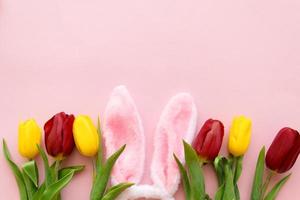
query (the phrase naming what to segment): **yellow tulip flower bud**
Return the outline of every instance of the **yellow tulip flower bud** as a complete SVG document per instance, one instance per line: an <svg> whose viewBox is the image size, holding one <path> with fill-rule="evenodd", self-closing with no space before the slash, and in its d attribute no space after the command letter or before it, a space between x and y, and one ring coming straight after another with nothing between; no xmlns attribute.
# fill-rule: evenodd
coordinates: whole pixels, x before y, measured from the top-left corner
<svg viewBox="0 0 300 200"><path fill-rule="evenodd" d="M41 139L41 130L40 128L34 119L31 119L26 121L19 124L18 133L18 148L19 152L22 156L27 158L30 159L34 158L38 153L37 143L39 145L40 145Z"/></svg>
<svg viewBox="0 0 300 200"><path fill-rule="evenodd" d="M243 155L247 150L250 142L251 132L251 128L252 124L250 119L243 116L238 116L240 117L235 117L232 123L230 130L229 140L228 147L230 153L237 157Z"/></svg>
<svg viewBox="0 0 300 200"><path fill-rule="evenodd" d="M78 150L82 155L90 157L95 155L98 151L99 145L99 136L97 130L89 116L81 115L80 115L75 118L73 126L73 134L75 143Z"/></svg>

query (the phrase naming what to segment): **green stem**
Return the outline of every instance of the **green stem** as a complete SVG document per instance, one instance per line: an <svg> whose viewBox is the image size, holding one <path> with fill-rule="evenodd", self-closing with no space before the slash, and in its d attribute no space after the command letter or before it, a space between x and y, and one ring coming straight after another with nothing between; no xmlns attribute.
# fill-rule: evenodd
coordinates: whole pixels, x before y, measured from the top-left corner
<svg viewBox="0 0 300 200"><path fill-rule="evenodd" d="M233 156L232 159L232 166L231 166L233 175L233 179L234 185L236 183L235 180L237 168L237 157Z"/></svg>
<svg viewBox="0 0 300 200"><path fill-rule="evenodd" d="M58 179L58 173L61 161L60 160L56 160L55 163L55 169L54 167L55 173L55 181L59 180Z"/></svg>
<svg viewBox="0 0 300 200"><path fill-rule="evenodd" d="M234 175L236 171L236 167L237 159L236 158L238 157L232 156L232 170Z"/></svg>
<svg viewBox="0 0 300 200"><path fill-rule="evenodd" d="M232 159L233 161L232 166L234 178L234 182L237 183L240 175L241 173L241 166L242 168L241 162L243 158L242 156L235 157L235 155Z"/></svg>
<svg viewBox="0 0 300 200"><path fill-rule="evenodd" d="M59 178L58 175L59 177L59 170L61 162L61 160L57 160L55 161L54 172L54 178L55 182L57 182ZM60 200L61 198L60 194L59 192L56 196L55 194L54 200Z"/></svg>
<svg viewBox="0 0 300 200"><path fill-rule="evenodd" d="M240 162L242 158L241 156L237 157L233 156L232 159L232 164L233 178L234 188L235 192L236 200L240 200L240 194L239 189L237 183L241 173L242 172L241 169L242 166Z"/></svg>
<svg viewBox="0 0 300 200"><path fill-rule="evenodd" d="M234 181L232 165L231 164L233 163L229 163L227 160L224 166L224 176L225 174L224 181L224 190L222 199L227 200L236 200L235 188Z"/></svg>
<svg viewBox="0 0 300 200"><path fill-rule="evenodd" d="M263 200L265 196L267 190L270 182L273 176L274 176L274 172L269 170L268 171L268 172L266 180L263 185L260 199Z"/></svg>
<svg viewBox="0 0 300 200"><path fill-rule="evenodd" d="M199 165L202 169L205 164L209 164L209 162L207 160L203 159L200 157L199 158ZM211 200L210 196L205 192L205 200Z"/></svg>

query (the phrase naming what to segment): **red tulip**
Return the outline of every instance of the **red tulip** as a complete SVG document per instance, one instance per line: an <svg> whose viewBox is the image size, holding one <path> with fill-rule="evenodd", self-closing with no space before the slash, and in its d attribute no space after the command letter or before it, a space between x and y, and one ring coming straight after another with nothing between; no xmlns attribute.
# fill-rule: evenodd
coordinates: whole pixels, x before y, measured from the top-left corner
<svg viewBox="0 0 300 200"><path fill-rule="evenodd" d="M69 155L72 151L74 147L73 128L74 116L72 115L68 115L63 112L62 112L55 115L49 120L45 123L44 127L45 135L45 144L48 154L54 157L56 157L61 158Z"/></svg>
<svg viewBox="0 0 300 200"><path fill-rule="evenodd" d="M223 122L217 121L219 120L208 119L204 124L196 137L196 138L193 143L193 146L196 151L200 157L201 159L206 160L213 161L218 154L220 150L221 147L224 134L224 127L222 123Z"/></svg>
<svg viewBox="0 0 300 200"><path fill-rule="evenodd" d="M281 129L275 138L273 142L269 148L266 157L266 164L268 168L275 171L279 173L283 173L289 170L294 164L300 152L300 137L299 132L290 128L286 127L286 128Z"/></svg>

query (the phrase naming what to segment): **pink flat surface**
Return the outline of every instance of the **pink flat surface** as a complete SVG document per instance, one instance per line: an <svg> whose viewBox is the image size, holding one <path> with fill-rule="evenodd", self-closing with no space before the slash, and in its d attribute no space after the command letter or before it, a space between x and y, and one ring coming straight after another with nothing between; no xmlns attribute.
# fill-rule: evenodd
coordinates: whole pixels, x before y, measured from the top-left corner
<svg viewBox="0 0 300 200"><path fill-rule="evenodd" d="M253 119L253 134L250 148L245 157L244 172L239 182L242 200L249 199L256 158L262 145L269 146L274 136L281 127L288 126L300 130L300 11L300 4L298 0L264 0L240 1L228 0L224 1L180 0L114 0L110 1L94 0L28 0L24 1L10 0L0 0L0 128L0 133L7 141L14 159L20 164L25 161L17 152L17 126L19 121L33 116L41 125L54 114L60 111L77 114L81 113L91 115L96 122L97 116L102 114L112 88L119 84L126 84L138 106L145 127L147 147L147 164L151 159L153 135L160 113L171 96L182 91L190 92L194 96L199 112L199 128L207 118L214 117L224 122L227 134L232 117L239 114L245 114ZM91 161L82 157L75 151L64 164L86 164L86 170L77 176L63 192L63 199L88 200L91 183ZM0 199L18 199L17 187L12 174L0 152ZM277 198L283 200L297 199L300 194L300 161L292 169L293 175ZM204 167L208 192L212 195L216 188L215 175L210 167ZM146 169L143 182L149 183L149 164ZM222 153L226 153L227 136L225 137ZM183 194L179 191L175 199L184 199Z"/></svg>

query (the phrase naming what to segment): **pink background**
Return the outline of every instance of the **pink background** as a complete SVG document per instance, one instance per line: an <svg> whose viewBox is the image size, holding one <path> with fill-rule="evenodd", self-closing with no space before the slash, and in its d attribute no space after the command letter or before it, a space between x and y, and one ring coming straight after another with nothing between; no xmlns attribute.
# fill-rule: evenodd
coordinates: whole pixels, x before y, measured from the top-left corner
<svg viewBox="0 0 300 200"><path fill-rule="evenodd" d="M60 111L77 114L81 113L90 115L95 120L103 112L110 93L113 87L119 84L127 85L139 108L147 135L147 167L151 160L153 133L161 111L170 97L180 91L190 92L195 98L199 111L199 129L205 120L211 117L216 118L224 122L227 134L232 117L239 114L245 114L253 119L253 134L250 148L245 157L244 172L239 183L241 190L241 199L249 199L256 158L262 145L269 146L274 136L281 127L288 126L300 130L300 11L300 0L227 0L223 1L211 0L121 0L0 0L0 135L6 139L15 160L20 164L25 161L17 152L17 127L19 121L32 117L41 125L54 114ZM77 176L63 192L64 199L87 200L91 184L91 164L89 159L82 157L75 151L64 164L81 163L86 165L86 170ZM18 199L16 184L1 152L0 157L0 199ZM296 199L300 194L300 160L292 169L293 175L279 195L278 199ZM216 188L215 175L210 167L205 167L208 193L213 194ZM145 172L144 183L150 183L148 167ZM227 137L225 138L222 153L226 154ZM184 199L182 193L178 192L176 196L178 200Z"/></svg>

